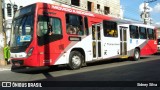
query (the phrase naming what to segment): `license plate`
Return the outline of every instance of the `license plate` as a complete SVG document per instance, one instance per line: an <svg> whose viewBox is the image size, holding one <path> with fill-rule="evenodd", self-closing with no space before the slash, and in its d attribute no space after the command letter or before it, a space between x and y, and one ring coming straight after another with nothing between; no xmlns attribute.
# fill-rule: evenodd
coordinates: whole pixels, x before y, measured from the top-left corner
<svg viewBox="0 0 160 90"><path fill-rule="evenodd" d="M20 66L20 63L15 63L15 66Z"/></svg>

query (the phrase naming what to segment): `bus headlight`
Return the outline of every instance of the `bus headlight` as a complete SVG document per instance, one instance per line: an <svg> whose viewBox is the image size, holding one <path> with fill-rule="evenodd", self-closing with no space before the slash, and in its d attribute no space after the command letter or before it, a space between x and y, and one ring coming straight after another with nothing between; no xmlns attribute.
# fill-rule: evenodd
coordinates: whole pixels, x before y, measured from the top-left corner
<svg viewBox="0 0 160 90"><path fill-rule="evenodd" d="M33 47L31 48L30 49L27 54L28 57L31 56L34 49Z"/></svg>

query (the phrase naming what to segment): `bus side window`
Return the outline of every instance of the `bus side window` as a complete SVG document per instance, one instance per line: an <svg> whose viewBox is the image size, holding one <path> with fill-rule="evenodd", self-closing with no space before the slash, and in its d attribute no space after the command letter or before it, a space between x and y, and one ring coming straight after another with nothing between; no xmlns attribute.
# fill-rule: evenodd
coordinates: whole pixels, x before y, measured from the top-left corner
<svg viewBox="0 0 160 90"><path fill-rule="evenodd" d="M60 19L56 18L52 18L52 26L53 34L62 34L61 23Z"/></svg>
<svg viewBox="0 0 160 90"><path fill-rule="evenodd" d="M38 25L38 29L40 30L37 30L37 35L41 37L42 36L46 34L47 34L47 29L48 31L47 26L47 22L39 22Z"/></svg>
<svg viewBox="0 0 160 90"><path fill-rule="evenodd" d="M157 33L155 29L153 30L154 32L154 40L158 39L157 38L157 34L155 33Z"/></svg>
<svg viewBox="0 0 160 90"><path fill-rule="evenodd" d="M129 26L130 30L130 38L137 39L139 38L138 29L138 27L136 26L131 25Z"/></svg>
<svg viewBox="0 0 160 90"><path fill-rule="evenodd" d="M66 23L67 27L66 25L67 30L66 28L68 34L75 35L83 35L84 31L83 30L83 20L82 16L71 14L66 14Z"/></svg>
<svg viewBox="0 0 160 90"><path fill-rule="evenodd" d="M48 19L47 18L43 16L39 16L38 19L38 24L37 35L40 37L45 36L43 35L47 34L48 28L48 24L47 26Z"/></svg>
<svg viewBox="0 0 160 90"><path fill-rule="evenodd" d="M140 39L147 39L147 37L146 28L142 27L139 27L139 29Z"/></svg>
<svg viewBox="0 0 160 90"><path fill-rule="evenodd" d="M154 30L149 28L147 28L148 35L148 39L154 40L152 39L156 38L154 37L155 33L154 35Z"/></svg>
<svg viewBox="0 0 160 90"><path fill-rule="evenodd" d="M51 17L39 16L38 23L38 27L37 34L40 38L41 37L45 35L61 34L62 34L61 23L60 19L58 18ZM51 28L52 29L49 28L50 26ZM51 33L53 34L50 34Z"/></svg>
<svg viewBox="0 0 160 90"><path fill-rule="evenodd" d="M105 21L104 19L103 23L104 35L106 37L118 37L117 27L117 23L115 22L109 21Z"/></svg>

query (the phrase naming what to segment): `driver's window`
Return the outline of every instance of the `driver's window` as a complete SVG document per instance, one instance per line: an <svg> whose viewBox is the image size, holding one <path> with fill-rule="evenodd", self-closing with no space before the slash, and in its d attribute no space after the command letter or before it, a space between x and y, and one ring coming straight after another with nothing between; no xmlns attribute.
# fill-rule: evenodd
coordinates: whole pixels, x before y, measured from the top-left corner
<svg viewBox="0 0 160 90"><path fill-rule="evenodd" d="M47 28L48 30L47 25L47 23L48 21L46 17L40 16L39 15L38 21L39 19L38 24L38 26L37 35L40 36L40 37L45 35L46 33L47 35Z"/></svg>
<svg viewBox="0 0 160 90"><path fill-rule="evenodd" d="M44 22L42 21L38 23L39 28L38 32L39 31L37 34L38 36L42 36L46 34L47 34L47 22Z"/></svg>
<svg viewBox="0 0 160 90"><path fill-rule="evenodd" d="M62 34L61 25L60 19L51 17L45 17L47 16L43 17L45 16L39 16L38 21L38 27L37 34L40 38L41 37L45 35L49 35L50 36L56 34L60 34L61 35Z"/></svg>

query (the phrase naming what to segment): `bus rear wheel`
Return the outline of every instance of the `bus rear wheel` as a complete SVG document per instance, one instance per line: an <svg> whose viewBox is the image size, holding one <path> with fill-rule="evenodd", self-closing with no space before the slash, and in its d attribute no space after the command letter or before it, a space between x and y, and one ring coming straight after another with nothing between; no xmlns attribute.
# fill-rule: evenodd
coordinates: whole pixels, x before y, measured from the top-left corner
<svg viewBox="0 0 160 90"><path fill-rule="evenodd" d="M138 61L140 58L140 50L136 48L134 51L133 59L134 61Z"/></svg>
<svg viewBox="0 0 160 90"><path fill-rule="evenodd" d="M73 70L80 69L82 65L82 61L84 60L82 60L83 58L83 57L81 53L77 51L73 51L70 53L69 60L69 68Z"/></svg>

